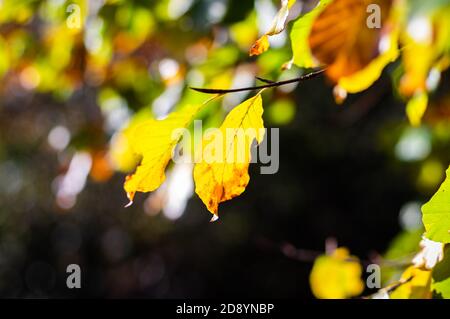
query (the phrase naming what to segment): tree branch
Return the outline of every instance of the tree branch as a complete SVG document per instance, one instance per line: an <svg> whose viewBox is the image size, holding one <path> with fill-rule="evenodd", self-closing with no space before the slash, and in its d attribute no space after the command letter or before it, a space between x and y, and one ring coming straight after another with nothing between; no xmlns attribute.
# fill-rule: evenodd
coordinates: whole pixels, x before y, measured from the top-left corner
<svg viewBox="0 0 450 319"><path fill-rule="evenodd" d="M293 83L297 82L301 82L315 77L319 75L325 71L325 68L320 70L314 71L305 75L303 75L297 78L281 81L276 82L268 83L264 85L249 87L240 88L232 89L215 89L199 88L191 87L191 89L202 93L211 94L222 94L239 92L256 90L268 88L276 87Z"/></svg>

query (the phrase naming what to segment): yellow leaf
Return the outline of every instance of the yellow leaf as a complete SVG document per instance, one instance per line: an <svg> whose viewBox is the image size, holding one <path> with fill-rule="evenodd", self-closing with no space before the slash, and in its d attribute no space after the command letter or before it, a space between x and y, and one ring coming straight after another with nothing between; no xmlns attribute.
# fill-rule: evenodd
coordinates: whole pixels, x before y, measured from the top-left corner
<svg viewBox="0 0 450 319"><path fill-rule="evenodd" d="M374 59L365 67L361 70L349 76L341 77L338 81L338 85L349 93L358 93L370 87L380 76L385 66L399 57L398 42L398 31L394 31L384 37L382 41L386 41L388 44L387 50Z"/></svg>
<svg viewBox="0 0 450 319"><path fill-rule="evenodd" d="M134 169L139 161L139 156L133 153L130 143L129 130L125 129L115 134L112 139L110 143L109 155L113 166L116 170L123 172L129 172Z"/></svg>
<svg viewBox="0 0 450 319"><path fill-rule="evenodd" d="M417 91L426 91L426 80L430 69L435 59L435 52L434 48L428 44L424 44L415 42L409 38L402 40L405 44L402 56L405 74L401 77L399 91L405 96L411 96Z"/></svg>
<svg viewBox="0 0 450 319"><path fill-rule="evenodd" d="M342 77L349 76L361 70L365 67L375 58L379 55L379 40L386 26L386 22L390 14L392 1L388 0L334 0L319 14L312 24L309 36L309 46L314 57L323 64L327 65L326 75L336 83ZM367 10L369 5L377 5L380 11L380 17L379 26L369 28Z"/></svg>
<svg viewBox="0 0 450 319"><path fill-rule="evenodd" d="M185 107L182 111L171 113L165 120L150 120L141 124L134 129L130 142L135 153L142 156L142 160L135 173L126 177L124 187L131 204L136 192L149 192L158 188L165 181L165 169L172 156L172 152L182 135L182 129L187 127L192 121L197 112L209 101L197 106Z"/></svg>
<svg viewBox="0 0 450 319"><path fill-rule="evenodd" d="M409 120L412 126L418 126L421 124L421 120L426 110L428 102L428 95L424 92L418 92L409 100L407 105L406 108L406 112Z"/></svg>
<svg viewBox="0 0 450 319"><path fill-rule="evenodd" d="M136 126L137 127L143 123L147 122L151 117L151 113L149 109L139 111L135 114L127 125L121 130L114 134L110 142L108 156L114 169L124 173L128 173L135 169L137 164L141 161L141 157L134 153L131 143Z"/></svg>
<svg viewBox="0 0 450 319"><path fill-rule="evenodd" d="M249 55L252 56L261 54L268 50L270 45L268 40L268 36L265 34L254 43L250 49Z"/></svg>
<svg viewBox="0 0 450 319"><path fill-rule="evenodd" d="M324 299L342 299L360 295L364 289L364 285L361 279L362 268L357 257L351 256L346 248L338 248L330 255L324 255L317 258L314 263L310 276L310 283L312 292L317 298Z"/></svg>
<svg viewBox="0 0 450 319"><path fill-rule="evenodd" d="M263 111L261 96L259 92L257 95L245 101L236 107L228 114L220 128L215 130L210 134L205 134L201 147L201 153L202 157L196 165L194 169L195 191L213 215L217 216L219 204L240 195L245 189L249 181L248 167L251 159L250 148L254 138L259 144L262 140L265 132L262 116Z"/></svg>
<svg viewBox="0 0 450 319"><path fill-rule="evenodd" d="M450 29L449 14L450 16L450 6L445 4L430 14L417 15L411 18L405 31L401 36L401 40L404 47L402 56L404 69L404 73L401 79L399 90L401 94L408 97L414 94L418 91L424 91L429 89L427 86L427 80L430 71L442 58L449 57Z"/></svg>
<svg viewBox="0 0 450 319"><path fill-rule="evenodd" d="M390 295L390 299L423 299L431 297L431 270L423 270L418 268L411 266L405 270L401 277L401 281L406 281L396 288Z"/></svg>

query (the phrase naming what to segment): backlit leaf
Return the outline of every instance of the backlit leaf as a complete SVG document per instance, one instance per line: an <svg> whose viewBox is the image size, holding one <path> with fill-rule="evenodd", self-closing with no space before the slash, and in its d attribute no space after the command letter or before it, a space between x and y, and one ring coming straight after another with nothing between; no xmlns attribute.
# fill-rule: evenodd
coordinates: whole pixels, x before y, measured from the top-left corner
<svg viewBox="0 0 450 319"><path fill-rule="evenodd" d="M450 243L450 166L446 172L446 178L438 190L434 195L429 202L422 206L423 217L423 221L426 231L425 236L431 240L443 243Z"/></svg>
<svg viewBox="0 0 450 319"><path fill-rule="evenodd" d="M127 176L124 187L131 204L136 192L149 192L158 188L165 181L165 169L172 156L172 152L182 135L181 129L185 128L190 124L197 113L206 103L196 106L189 106L180 111L171 113L165 120L150 120L137 126L132 134L131 145L135 153L143 157L134 174Z"/></svg>
<svg viewBox="0 0 450 319"><path fill-rule="evenodd" d="M255 42L250 49L249 55L252 56L259 55L268 50L270 46L269 40L268 39L268 35L265 34Z"/></svg>
<svg viewBox="0 0 450 319"><path fill-rule="evenodd" d="M260 144L264 136L264 125L262 117L263 111L261 96L259 92L257 95L245 101L236 107L228 114L220 128L203 138L201 153L202 157L199 162L195 165L194 170L195 191L199 196L212 214L217 216L219 204L240 195L245 189L249 181L248 167L251 159L250 148L254 138Z"/></svg>
<svg viewBox="0 0 450 319"><path fill-rule="evenodd" d="M291 39L291 44L293 52L293 63L300 67L310 68L318 66L319 64L312 56L309 46L308 39L311 30L312 24L314 20L320 13L332 0L321 0L315 8L306 14L297 19L294 23L292 29L290 37Z"/></svg>
<svg viewBox="0 0 450 319"><path fill-rule="evenodd" d="M420 91L424 91L428 89L427 80L431 69L435 66L440 65L439 60L445 57L448 59L450 50L450 22L449 18L450 12L450 6L448 2L436 5L438 6L430 13L422 13L411 17L405 30L402 34L401 41L404 48L402 55L404 70L404 74L401 79L399 90L402 94L409 97ZM436 67L437 71L441 68Z"/></svg>
<svg viewBox="0 0 450 319"><path fill-rule="evenodd" d="M431 292L430 288L431 282L431 270L424 270L417 268L413 266L409 266L401 276L401 281L404 281L404 283L398 286L390 295L390 299L426 299L431 298Z"/></svg>
<svg viewBox="0 0 450 319"><path fill-rule="evenodd" d="M335 0L328 5L319 15L313 23L309 37L309 43L313 56L321 63L327 65L327 74L329 78L336 82L342 77L351 75L359 71L369 64L373 59L379 55L379 42L381 37L384 24L388 17L391 4L391 0ZM380 9L380 27L369 27L368 20L369 16L367 9L369 5L377 5Z"/></svg>
<svg viewBox="0 0 450 319"><path fill-rule="evenodd" d="M353 297L361 294L364 289L364 285L361 279L362 272L362 268L357 257L351 256L346 248L338 248L330 255L324 255L319 257L315 260L313 268L310 275L310 283L313 294L318 298L325 299L341 299Z"/></svg>
<svg viewBox="0 0 450 319"><path fill-rule="evenodd" d="M370 87L380 76L386 65L396 60L399 55L398 44L398 31L392 31L389 35L385 35L382 41L388 44L388 48L382 53L371 61L367 66L351 75L339 78L338 83L339 87L350 93L358 93Z"/></svg>

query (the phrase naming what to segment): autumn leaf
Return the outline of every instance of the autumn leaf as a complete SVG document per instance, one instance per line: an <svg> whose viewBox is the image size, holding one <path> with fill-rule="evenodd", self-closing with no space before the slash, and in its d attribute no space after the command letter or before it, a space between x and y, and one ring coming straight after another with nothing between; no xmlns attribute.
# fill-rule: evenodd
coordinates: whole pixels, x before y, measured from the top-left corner
<svg viewBox="0 0 450 319"><path fill-rule="evenodd" d="M426 270L420 269L413 266L409 266L404 272L401 277L400 281L404 282L389 294L391 299L427 299L431 297L431 292L430 288L431 282L431 270Z"/></svg>
<svg viewBox="0 0 450 319"><path fill-rule="evenodd" d="M268 39L268 35L265 34L255 42L250 49L249 54L251 56L259 55L268 50L270 46L269 40Z"/></svg>
<svg viewBox="0 0 450 319"><path fill-rule="evenodd" d="M249 181L248 167L251 159L250 148L254 138L260 144L265 134L262 116L263 112L261 92L255 96L245 101L236 107L228 114L220 128L215 130L208 136L204 136L201 148L202 159L195 165L194 170L195 191L212 214L218 217L218 205L222 202L229 200L241 194L245 189Z"/></svg>
<svg viewBox="0 0 450 319"><path fill-rule="evenodd" d="M289 14L289 9L295 2L295 0L281 0L281 7L273 19L270 27L268 31L253 44L250 50L249 54L250 56L259 55L268 50L270 46L269 42L268 37L274 35L281 33L285 28L287 18Z"/></svg>
<svg viewBox="0 0 450 319"><path fill-rule="evenodd" d="M135 173L126 177L124 188L130 201L129 205L132 204L134 196L136 192L149 192L158 188L165 181L165 169L172 155L172 151L182 136L182 129L187 127L191 123L198 111L212 99L210 99L204 103L196 106L189 106L180 111L171 113L165 120L149 120L141 124L134 129L130 143L135 153L142 156L142 160Z"/></svg>
<svg viewBox="0 0 450 319"><path fill-rule="evenodd" d="M359 262L358 258L350 255L348 249L342 247L337 249L330 255L324 255L317 258L314 263L310 276L310 283L313 294L318 298L323 299L340 299L349 298L361 294L364 289L364 285L361 279L362 272L362 268Z"/></svg>
<svg viewBox="0 0 450 319"><path fill-rule="evenodd" d="M450 243L450 166L446 172L446 178L438 190L433 196L429 202L422 206L423 217L423 221L426 231L425 236L434 241L444 243Z"/></svg>
<svg viewBox="0 0 450 319"><path fill-rule="evenodd" d="M368 88L380 77L383 70L388 64L396 60L399 56L398 41L398 30L391 30L383 36L382 40L385 45L382 52L367 65L360 70L350 75L339 78L338 83L339 87L349 93L358 93Z"/></svg>
<svg viewBox="0 0 450 319"><path fill-rule="evenodd" d="M435 68L436 71L442 72L447 66L442 69L438 66L441 64L442 59L448 59L450 50L450 22L449 18L450 10L449 4L444 2L431 14L418 14L412 17L408 23L406 29L401 35L401 40L403 47L402 60L404 69L404 73L401 79L399 90L402 95L409 97L419 92L427 90L427 79L431 69Z"/></svg>
<svg viewBox="0 0 450 319"><path fill-rule="evenodd" d="M313 56L321 63L327 65L327 76L336 83L342 77L351 75L367 66L373 59L379 55L379 43L382 33L384 23L389 15L391 4L391 0L335 0L328 5L319 15L314 21L309 37L309 44ZM380 27L370 27L367 22L368 18L367 9L369 5L377 5L381 8L380 17Z"/></svg>
<svg viewBox="0 0 450 319"><path fill-rule="evenodd" d="M135 114L126 126L122 129L114 134L110 142L108 156L114 169L124 173L128 173L134 170L141 159L141 157L133 152L132 141L134 140L133 136L136 128L143 123L146 123L152 117L149 109L144 109Z"/></svg>
<svg viewBox="0 0 450 319"><path fill-rule="evenodd" d="M427 108L428 102L428 97L427 93L423 92L417 92L408 102L406 108L406 113L408 117L409 121L412 126L418 126L421 124L421 120Z"/></svg>
<svg viewBox="0 0 450 319"><path fill-rule="evenodd" d="M319 66L319 63L313 57L311 51L309 47L308 39L313 23L315 19L325 8L332 0L320 0L316 7L314 9L298 18L294 23L292 27L291 35L290 36L291 40L291 44L293 52L293 63L300 67L311 68Z"/></svg>

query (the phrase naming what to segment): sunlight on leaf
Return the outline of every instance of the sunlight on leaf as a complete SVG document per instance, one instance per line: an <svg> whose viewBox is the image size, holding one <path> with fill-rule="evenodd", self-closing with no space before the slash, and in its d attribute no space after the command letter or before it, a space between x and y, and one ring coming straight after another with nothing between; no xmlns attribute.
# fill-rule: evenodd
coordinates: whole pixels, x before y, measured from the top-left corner
<svg viewBox="0 0 450 319"><path fill-rule="evenodd" d="M201 150L202 158L195 166L194 171L195 191L212 214L218 216L218 205L222 202L229 200L243 193L249 181L248 167L251 159L250 146L255 138L258 144L262 142L264 135L264 125L262 117L263 111L261 94L259 92L257 95L245 101L236 107L228 114L220 128L216 130L209 136L204 137Z"/></svg>
<svg viewBox="0 0 450 319"><path fill-rule="evenodd" d="M387 50L374 59L365 67L361 70L349 76L341 77L338 82L338 85L350 93L358 93L370 87L380 76L386 65L396 60L399 55L398 44L398 31L392 31L389 35L385 35L382 40L389 44Z"/></svg>
<svg viewBox="0 0 450 319"><path fill-rule="evenodd" d="M331 3L321 12L312 25L311 31L309 35L309 43L313 56L319 61L327 66L327 76L336 83L342 77L351 75L359 71L368 65L379 53L379 42L385 21L388 17L391 4L391 0L379 0L375 1L363 0L336 0ZM367 23L367 9L369 4L375 4L379 6L380 10L380 27L370 27Z"/></svg>
<svg viewBox="0 0 450 319"><path fill-rule="evenodd" d="M302 67L309 68L316 67L320 64L314 60L309 47L308 38L314 20L320 13L332 0L321 0L317 6L312 10L299 18L294 22L290 36L291 40L291 44L293 52L293 61L297 66Z"/></svg>
<svg viewBox="0 0 450 319"><path fill-rule="evenodd" d="M399 90L404 96L410 96L419 91L425 91L427 88L427 80L430 71L435 64L439 64L439 60L446 56L448 58L450 50L450 24L449 20L450 10L450 6L444 4L440 7L438 6L435 10L428 14L418 14L414 16L409 20L405 30L402 34L401 40L404 47L402 56L404 69L404 74L401 79Z"/></svg>
<svg viewBox="0 0 450 319"><path fill-rule="evenodd" d="M348 249L342 247L337 249L330 255L324 255L319 257L315 260L313 268L310 275L310 283L313 294L318 298L323 299L341 299L353 297L361 294L364 289L364 285L361 279L362 272L362 268L359 262L358 258L350 255Z"/></svg>
<svg viewBox="0 0 450 319"><path fill-rule="evenodd" d="M249 55L252 56L259 55L268 50L270 45L269 42L268 37L269 36L265 34L255 42L250 49Z"/></svg>
<svg viewBox="0 0 450 319"><path fill-rule="evenodd" d="M172 113L164 120L150 120L136 127L132 134L131 145L135 153L142 156L142 160L135 173L126 177L124 187L131 204L136 192L149 192L158 188L165 181L165 169L172 156L172 152L182 135L181 129L186 128L192 121L197 113L211 99L203 104L195 106L189 106L180 111Z"/></svg>
<svg viewBox="0 0 450 319"><path fill-rule="evenodd" d="M445 243L450 243L450 166L446 172L446 178L438 190L433 196L429 202L422 206L423 217L423 221L426 231L426 237L434 241Z"/></svg>
<svg viewBox="0 0 450 319"><path fill-rule="evenodd" d="M431 297L430 285L431 285L431 270L422 270L413 266L411 266L405 270L400 279L405 282L395 289L390 295L390 299L427 299Z"/></svg>

